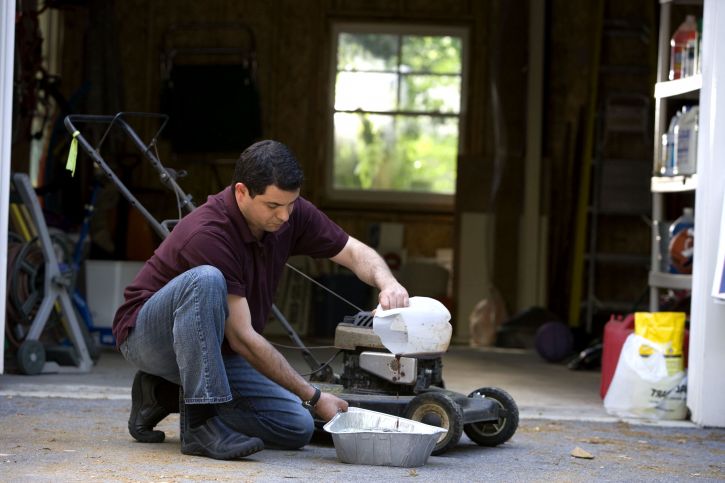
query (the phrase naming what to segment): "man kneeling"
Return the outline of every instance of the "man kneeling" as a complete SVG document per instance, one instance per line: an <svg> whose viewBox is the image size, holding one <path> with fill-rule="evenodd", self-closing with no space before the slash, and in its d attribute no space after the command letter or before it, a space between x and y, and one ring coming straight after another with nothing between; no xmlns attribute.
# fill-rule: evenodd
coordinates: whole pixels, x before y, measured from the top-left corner
<svg viewBox="0 0 725 483"><path fill-rule="evenodd" d="M261 141L244 150L236 164L233 182L179 222L125 291L125 301L116 314L112 329L124 358L140 370L134 378L129 432L140 442L162 442L165 434L152 428L177 407L181 415L181 452L226 460L243 457L269 447L287 449L300 448L309 442L315 427L310 409L325 422L348 407L346 402L309 384L261 334L269 316L275 292L289 256L302 254L317 258L327 258L353 271L359 279L379 290L379 302L384 309L408 306L408 293L393 276L382 258L371 248L350 236L299 194L304 176L295 157L281 142Z"/></svg>

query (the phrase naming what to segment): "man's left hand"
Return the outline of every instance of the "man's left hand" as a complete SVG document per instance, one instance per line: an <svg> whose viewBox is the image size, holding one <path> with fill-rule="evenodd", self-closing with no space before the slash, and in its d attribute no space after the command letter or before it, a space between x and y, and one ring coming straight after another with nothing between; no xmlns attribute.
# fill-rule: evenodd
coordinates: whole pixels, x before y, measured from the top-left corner
<svg viewBox="0 0 725 483"><path fill-rule="evenodd" d="M409 304L409 296L407 290L399 283L395 282L384 288L380 291L379 298L379 302L382 308L385 310L396 308L407 307Z"/></svg>
<svg viewBox="0 0 725 483"><path fill-rule="evenodd" d="M348 408L348 403L345 401L329 393L322 392L319 400L315 406L314 411L319 417L325 421L329 421L333 417L339 412L346 412Z"/></svg>

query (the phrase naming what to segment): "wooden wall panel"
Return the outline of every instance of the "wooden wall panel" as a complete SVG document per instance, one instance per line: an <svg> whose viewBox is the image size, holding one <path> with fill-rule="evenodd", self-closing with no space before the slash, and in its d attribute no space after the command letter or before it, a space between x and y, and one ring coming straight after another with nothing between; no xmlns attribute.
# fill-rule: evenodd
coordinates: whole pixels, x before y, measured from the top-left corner
<svg viewBox="0 0 725 483"><path fill-rule="evenodd" d="M504 163L505 198L498 206L517 214L520 196L520 152L523 137L525 77L526 1L504 2L480 2L468 0L396 0L392 1L326 0L242 0L153 0L124 0L115 2L119 50L116 58L109 59L121 65L126 111L159 111L161 78L160 58L164 34L171 26L191 22L241 21L250 26L256 36L257 80L260 96L264 137L277 139L287 144L298 157L306 173L304 195L315 202L325 202L325 210L354 235L366 239L370 224L382 221L400 222L406 226L406 246L411 256L434 256L437 248L456 246L455 213L415 213L390 209L338 206L323 200L327 149L330 36L330 26L333 19L356 21L406 21L463 25L470 28L468 90L464 110L465 122L460 155L476 161L474 166L462 165L459 175L467 177L458 194L463 204L482 210L495 209L487 205L494 151L492 134L497 123L504 123L506 132L511 133ZM181 182L199 202L228 183L238 152L215 152L180 155L172 152L168 143L162 140L158 147L161 159L169 166L192 173ZM504 116L498 120L492 115L490 73L495 66L500 72ZM147 167L135 169L133 183L149 190L158 185L155 172ZM495 31L502 33L507 44L492 61L490 46ZM227 40L222 33L213 33L204 38L190 34L185 40L192 44ZM500 226L502 237L517 238L515 219L508 217L511 223ZM511 280L497 285L511 287L515 285L512 271L505 270L497 275ZM505 240L506 257L516 258L515 245ZM156 126L149 122L140 129L149 138ZM510 25L499 25L502 10L509 12Z"/></svg>
<svg viewBox="0 0 725 483"><path fill-rule="evenodd" d="M160 53L163 46L163 35L171 26L191 22L243 21L255 32L259 70L257 75L263 115L264 136L280 140L288 145L299 158L307 177L304 194L314 201L319 201L324 187L329 67L329 16L363 20L387 18L399 20L409 18L435 20L444 12L447 21L456 20L470 23L473 16L472 9L482 10L465 1L432 2L427 0L410 0L394 2L357 2L350 0L314 0L310 1L276 0L266 2L217 0L198 2L190 0L130 0L116 3L117 16L125 21L119 22L120 52L128 110L157 111L159 106L160 72ZM198 202L202 201L207 193L219 187L219 179L227 181L232 171L230 163L212 166L217 159L234 159L239 153L201 153L197 155L173 155L167 145L161 142L160 151L163 160L194 173L186 181ZM473 86L467 110L471 118L481 118L480 92ZM190 45L226 41L219 35L190 35L184 40ZM434 253L436 237L416 237L416 252ZM484 67L482 62L472 62L471 79L480 80L482 76L475 72ZM155 176L151 170L142 170L141 178ZM475 49L477 57L483 57L480 41ZM421 216L417 224L426 226L425 216ZM481 149L480 136L476 136L476 149ZM415 215L407 215L407 219L415 219ZM452 223L452 213L446 216ZM476 34L478 40L486 37Z"/></svg>

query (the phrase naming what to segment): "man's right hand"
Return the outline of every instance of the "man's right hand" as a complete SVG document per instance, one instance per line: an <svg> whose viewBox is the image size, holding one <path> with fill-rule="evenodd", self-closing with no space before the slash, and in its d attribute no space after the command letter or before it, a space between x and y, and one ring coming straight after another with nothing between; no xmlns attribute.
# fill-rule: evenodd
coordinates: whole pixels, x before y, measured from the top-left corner
<svg viewBox="0 0 725 483"><path fill-rule="evenodd" d="M323 392L321 393L320 398L314 408L315 414L326 422L333 418L338 412L346 412L348 408L348 403L345 401L332 394Z"/></svg>

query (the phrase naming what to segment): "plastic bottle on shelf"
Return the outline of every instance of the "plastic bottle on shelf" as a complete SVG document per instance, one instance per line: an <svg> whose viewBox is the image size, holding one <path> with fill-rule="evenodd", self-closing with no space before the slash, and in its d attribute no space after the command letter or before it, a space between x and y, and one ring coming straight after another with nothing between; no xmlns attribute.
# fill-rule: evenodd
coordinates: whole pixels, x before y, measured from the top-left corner
<svg viewBox="0 0 725 483"><path fill-rule="evenodd" d="M699 110L699 106L695 105L687 109L678 120L674 130L674 160L673 175L692 175L696 173L697 163L698 128Z"/></svg>
<svg viewBox="0 0 725 483"><path fill-rule="evenodd" d="M692 207L685 207L681 216L672 222L669 229L669 272L680 274L692 274L692 269L694 238L694 212Z"/></svg>
<svg viewBox="0 0 725 483"><path fill-rule="evenodd" d="M666 133L662 135L662 151L660 173L661 176L674 176L675 150L675 129L677 126L679 120L683 114L685 108L681 111L677 111L670 121L668 129Z"/></svg>
<svg viewBox="0 0 725 483"><path fill-rule="evenodd" d="M695 15L687 15L685 20L677 29L674 33L670 41L670 61L669 80L673 80L681 78L686 75L684 70L687 62L687 53L688 43L694 43L691 45L696 46L697 42L697 35L698 27Z"/></svg>
<svg viewBox="0 0 725 483"><path fill-rule="evenodd" d="M687 39L683 54L682 77L692 76L698 73L700 36L698 23L696 22L695 27L696 25L695 35Z"/></svg>

